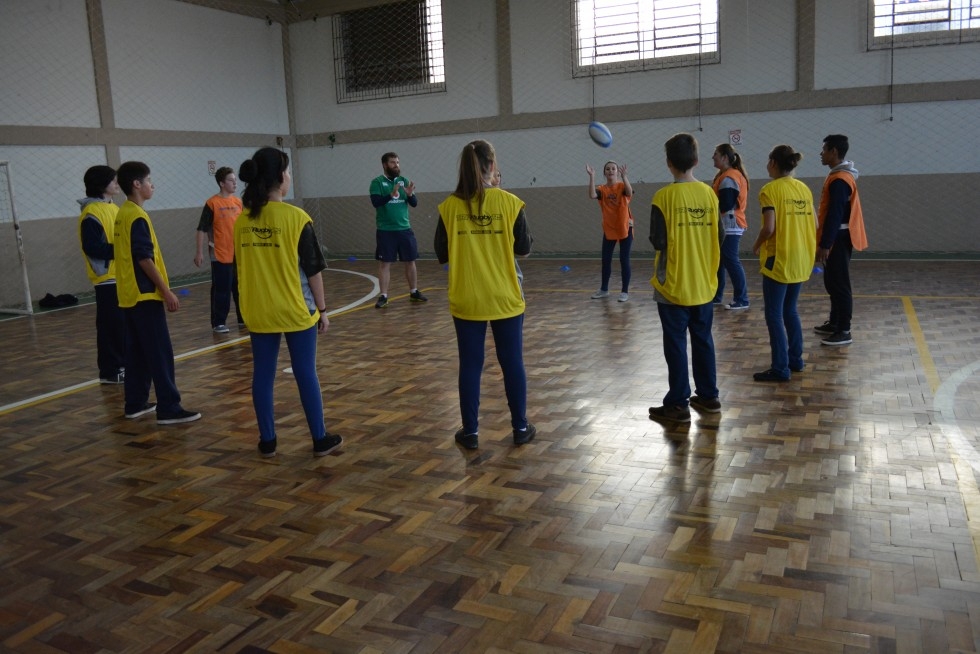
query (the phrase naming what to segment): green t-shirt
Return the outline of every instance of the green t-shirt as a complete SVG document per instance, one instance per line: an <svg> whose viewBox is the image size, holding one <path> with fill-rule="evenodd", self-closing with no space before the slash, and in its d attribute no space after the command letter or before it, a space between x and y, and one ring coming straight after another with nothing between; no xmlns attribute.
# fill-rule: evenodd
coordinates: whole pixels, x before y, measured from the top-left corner
<svg viewBox="0 0 980 654"><path fill-rule="evenodd" d="M390 199L387 203L376 209L376 224L378 230L387 231L396 231L407 230L411 228L408 209L407 196L404 190L400 189L398 198ZM370 195L390 196L394 183L403 187L409 185L409 180L403 176L399 176L392 180L383 175L373 179L370 188Z"/></svg>

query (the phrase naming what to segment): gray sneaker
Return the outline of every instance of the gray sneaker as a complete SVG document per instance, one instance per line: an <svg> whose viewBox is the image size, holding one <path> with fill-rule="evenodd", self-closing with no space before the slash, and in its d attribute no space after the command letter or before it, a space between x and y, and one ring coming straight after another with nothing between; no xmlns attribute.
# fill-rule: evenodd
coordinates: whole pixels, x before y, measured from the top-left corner
<svg viewBox="0 0 980 654"><path fill-rule="evenodd" d="M842 346L852 344L852 339L850 331L839 331L821 340L821 345L832 346Z"/></svg>
<svg viewBox="0 0 980 654"><path fill-rule="evenodd" d="M134 411L127 412L124 414L126 419L136 419L141 417L155 410L157 405L154 403L145 403L142 408L138 409Z"/></svg>
<svg viewBox="0 0 980 654"><path fill-rule="evenodd" d="M163 414L157 411L157 424L163 425L178 424L192 422L198 420L202 417L200 413L186 410L182 408L171 414Z"/></svg>

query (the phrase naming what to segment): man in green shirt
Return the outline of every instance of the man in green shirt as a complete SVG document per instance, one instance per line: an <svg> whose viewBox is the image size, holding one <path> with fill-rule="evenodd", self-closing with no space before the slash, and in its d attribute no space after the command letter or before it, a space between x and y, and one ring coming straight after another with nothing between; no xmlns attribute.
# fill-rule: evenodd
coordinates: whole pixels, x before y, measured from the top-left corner
<svg viewBox="0 0 980 654"><path fill-rule="evenodd" d="M417 241L410 225L408 207L417 207L414 183L401 175L399 156L393 152L387 152L381 158L384 174L373 179L370 186L370 199L376 210L376 258L379 262L379 276L380 294L374 306L379 309L388 305L388 292L391 264L396 261L404 261L406 278L410 291L410 300L414 302L426 302L427 298L418 290L416 263L418 256Z"/></svg>

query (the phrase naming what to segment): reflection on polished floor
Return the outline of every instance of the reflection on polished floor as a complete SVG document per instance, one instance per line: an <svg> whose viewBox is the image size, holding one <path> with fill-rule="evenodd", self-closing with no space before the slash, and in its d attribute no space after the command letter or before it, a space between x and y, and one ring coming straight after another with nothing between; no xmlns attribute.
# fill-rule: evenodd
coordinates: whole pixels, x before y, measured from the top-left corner
<svg viewBox="0 0 980 654"><path fill-rule="evenodd" d="M525 331L530 417L539 430L533 444L513 448L499 370L489 340L478 452L462 451L452 440L458 424L455 339L440 265L420 261L420 283L431 302L413 305L396 279L390 306L377 311L370 300L335 315L318 355L328 429L344 434L346 444L331 456L314 459L294 384L286 372L277 383L279 457L260 460L249 391L251 358L246 332L214 336L208 322L208 285L192 286L170 321L184 405L204 413L204 420L184 426L158 427L152 417L124 420L121 388L95 384L93 305L0 322L0 651L26 652L976 652L980 643L980 263L855 261L854 344L822 348L811 327L825 321L828 304L819 278L806 284L800 307L806 333L806 369L786 384L755 384L751 373L768 368L768 340L755 264L748 262L752 308L744 312L716 311L714 329L723 412L670 431L646 417L667 390L660 329L649 287L650 261L635 260L630 302L588 299L597 286L598 260L522 260L528 303ZM335 262L326 277L330 308L347 307L370 295L374 262Z"/></svg>

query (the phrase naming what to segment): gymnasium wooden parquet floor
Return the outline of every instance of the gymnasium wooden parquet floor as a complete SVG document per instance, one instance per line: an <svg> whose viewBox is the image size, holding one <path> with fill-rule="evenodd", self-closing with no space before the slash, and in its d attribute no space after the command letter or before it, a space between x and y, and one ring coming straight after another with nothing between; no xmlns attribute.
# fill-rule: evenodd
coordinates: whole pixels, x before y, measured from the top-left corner
<svg viewBox="0 0 980 654"><path fill-rule="evenodd" d="M980 645L980 263L855 262L855 344L822 349L811 328L824 320L828 304L819 280L809 282L800 303L806 334L806 370L784 386L753 383L750 373L769 367L758 272L748 263L752 310L716 313L714 328L723 413L670 431L646 417L667 390L659 324L647 281L652 264L637 259L631 302L593 301L599 261L530 259L524 262L528 303L525 334L530 417L540 429L536 441L520 449L512 447L501 379L489 340L481 420L481 448L475 453L457 448L456 352L442 269L433 261L420 262L421 285L432 301L411 305L396 267L393 302L380 312L369 299L373 261L334 262L326 275L330 307L350 307L334 316L318 354L328 428L347 439L340 451L315 460L292 378L285 372L277 383L279 457L260 460L250 396L250 351L243 332L214 337L208 326L207 285L193 286L170 321L184 406L204 412L203 420L186 426L158 427L152 417L122 419L122 388L94 384L94 306L83 306L0 323L0 651L17 653L178 652L524 652L977 652Z"/></svg>

